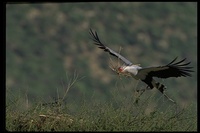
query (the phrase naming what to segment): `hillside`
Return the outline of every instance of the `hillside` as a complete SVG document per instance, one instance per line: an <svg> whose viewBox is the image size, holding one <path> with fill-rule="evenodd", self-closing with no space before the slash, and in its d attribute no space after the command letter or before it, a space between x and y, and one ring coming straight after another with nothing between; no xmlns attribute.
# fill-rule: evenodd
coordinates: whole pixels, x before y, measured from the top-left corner
<svg viewBox="0 0 200 133"><path fill-rule="evenodd" d="M67 94L67 102L80 102L82 97L88 100L94 99L101 101L110 100L115 90L119 91L119 99L131 95L135 88L143 88L147 86L141 82L137 82L133 79L122 77L120 78L109 69L110 58L114 61L114 65L117 65L117 60L104 52L92 43L89 33L90 28L97 31L101 40L114 50L119 51L121 47L121 53L130 60L137 64L141 64L141 66L149 66L164 65L168 63L178 56L178 59L187 58L187 61L191 61L195 71L190 78L183 78L159 80L168 87L167 93L183 106L185 106L191 103L196 103L197 97L197 3L189 2L172 3L168 2L162 3L158 2L154 3L144 2L122 2L118 3L112 2L107 3L103 2L87 3L64 3L22 4L6 4L6 90L17 97L19 96L24 99L28 99L30 103L39 99L47 102L62 96L71 78L73 78L74 73L77 73L81 79L77 81ZM147 91L150 93L154 93L160 98L160 93L156 91Z"/></svg>

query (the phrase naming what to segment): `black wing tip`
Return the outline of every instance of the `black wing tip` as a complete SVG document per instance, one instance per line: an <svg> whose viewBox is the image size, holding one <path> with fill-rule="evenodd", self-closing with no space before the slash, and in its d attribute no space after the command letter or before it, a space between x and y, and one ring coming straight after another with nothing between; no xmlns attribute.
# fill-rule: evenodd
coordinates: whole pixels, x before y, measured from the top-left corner
<svg viewBox="0 0 200 133"><path fill-rule="evenodd" d="M178 55L176 58L171 61L171 62L167 64L167 66L171 65L174 61L175 62L178 57Z"/></svg>
<svg viewBox="0 0 200 133"><path fill-rule="evenodd" d="M177 62L174 62L177 60L178 56L176 58L171 61L171 62L166 65L169 66L176 66L174 65L179 66L186 66L190 64L192 62L188 62L184 64L180 64L186 60L186 58L183 59Z"/></svg>
<svg viewBox="0 0 200 133"><path fill-rule="evenodd" d="M90 28L89 33L90 34L92 38L91 38L94 42L95 45L98 45L102 47L106 47L104 45L100 40L96 31L92 32L94 31Z"/></svg>
<svg viewBox="0 0 200 133"><path fill-rule="evenodd" d="M93 33L93 31L91 27L89 30L89 33ZM96 31L95 30L95 32L96 32Z"/></svg>
<svg viewBox="0 0 200 133"><path fill-rule="evenodd" d="M98 45L98 48L102 49L106 52L108 52L112 55L122 60L125 64L129 65L133 64L132 63L118 53L117 53L108 47L103 44L100 40L96 31L93 32L93 31L90 27L89 32L90 36L91 34L92 40L93 40L95 45Z"/></svg>
<svg viewBox="0 0 200 133"><path fill-rule="evenodd" d="M182 63L187 59L185 58L179 61L175 62L178 57L177 57L166 66L168 66L178 69L178 70L180 73L179 77L180 76L187 77L187 76L192 77L191 73L189 72L194 72L194 71L190 69L194 68L190 66L187 66L192 62Z"/></svg>
<svg viewBox="0 0 200 133"><path fill-rule="evenodd" d="M90 28L89 33L93 38L97 38L96 37L94 33L95 32L96 34L96 31L92 32L94 31Z"/></svg>

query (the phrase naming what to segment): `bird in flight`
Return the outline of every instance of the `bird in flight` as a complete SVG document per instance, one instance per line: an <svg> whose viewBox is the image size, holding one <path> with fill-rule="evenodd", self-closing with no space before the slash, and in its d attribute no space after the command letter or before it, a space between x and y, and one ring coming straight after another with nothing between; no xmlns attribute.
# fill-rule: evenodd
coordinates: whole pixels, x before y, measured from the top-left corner
<svg viewBox="0 0 200 133"><path fill-rule="evenodd" d="M91 28L89 32L95 45L96 45L101 49L116 57L125 63L122 66L118 67L117 71L118 73L127 74L131 75L131 76L137 80L140 80L147 84L147 88L145 89L153 89L154 87L158 89L161 93L171 101L175 103L175 101L168 97L164 92L164 90L167 88L162 84L160 83L155 81L153 78L154 77L162 78L179 77L184 76L182 77L187 77L187 76L191 77L191 73L189 72L195 72L192 70L190 70L194 67L189 67L190 62L184 63L183 63L186 59L187 58L180 60L182 61L175 62L177 58L177 57L169 63L167 65L152 67L142 67L138 65L135 65L130 61L118 53L114 51L108 47L103 44L100 40L98 36L96 30L94 33Z"/></svg>

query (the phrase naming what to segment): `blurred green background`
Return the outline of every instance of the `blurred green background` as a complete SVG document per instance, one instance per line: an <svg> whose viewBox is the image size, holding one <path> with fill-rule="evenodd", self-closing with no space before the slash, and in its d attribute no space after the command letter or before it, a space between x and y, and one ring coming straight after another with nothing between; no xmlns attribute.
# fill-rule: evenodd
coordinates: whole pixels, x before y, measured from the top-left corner
<svg viewBox="0 0 200 133"><path fill-rule="evenodd" d="M194 68L194 72L192 77L184 78L175 78L163 80L158 80L167 86L167 93L182 105L185 106L191 103L196 103L197 97L197 3L193 2L118 2L91 2L87 3L62 3L6 4L6 93L9 93L6 98L17 96L28 99L30 104L34 101L40 100L47 102L59 96L62 97L70 78L72 78L75 72L83 79L76 82L75 86L68 91L66 102L79 102L83 99L89 100L106 101L112 99L113 91L118 90L121 97L126 97L132 94L134 87L139 88L147 87L144 83L135 81L134 79L126 78L120 79L109 67L111 57L117 65L117 60L94 45L89 34L90 28L97 31L100 39L108 46L117 52L122 47L121 53L131 61L144 67L149 66L165 65L178 56L178 59L186 58ZM158 91L154 92L159 96L161 95ZM154 90L145 92L151 93Z"/></svg>

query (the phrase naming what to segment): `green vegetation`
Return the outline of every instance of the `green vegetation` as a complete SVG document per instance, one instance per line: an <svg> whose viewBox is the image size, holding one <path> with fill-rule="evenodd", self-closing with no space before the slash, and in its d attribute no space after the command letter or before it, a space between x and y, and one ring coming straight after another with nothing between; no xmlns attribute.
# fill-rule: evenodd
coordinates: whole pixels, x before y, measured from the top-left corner
<svg viewBox="0 0 200 133"><path fill-rule="evenodd" d="M179 109L178 105L168 105L167 109L164 110L159 107L155 107L154 111L149 111L150 107L151 98L140 101L136 104L133 99L129 99L127 105L127 99L125 100L126 102L122 101L119 103L109 102L101 103L94 101L91 103L84 101L77 108L75 112L71 110L72 104L67 104L60 101L55 101L51 103L37 103L27 110L23 111L12 110L11 106L6 108L6 129L9 131L197 131L197 115L194 111L194 106L188 106L187 108Z"/></svg>
<svg viewBox="0 0 200 133"><path fill-rule="evenodd" d="M126 130L137 131L196 130L196 119L193 119L196 113L196 108L190 108L191 103L196 107L197 98L197 2L107 2L91 2L87 3L68 3L6 4L6 128L9 130L65 130L69 131L80 130ZM114 50L119 51L132 62L145 67L150 66L163 65L168 63L178 56L178 59L187 58L194 70L191 78L176 78L163 80L157 79L167 86L167 94L176 101L179 111L174 111L175 106L162 97L161 94L155 90L146 91L140 98L137 107L134 103L138 101L134 95L135 89L141 89L146 87L144 84L133 79L125 77L120 77L113 73L109 66L111 62L114 65L118 65L118 61L95 46L90 38L89 33L90 28L97 31L101 40ZM51 105L41 105L44 103L53 103L58 100L62 100L61 105L51 108ZM68 91L66 91L72 81L69 77L75 78L78 82ZM156 107L153 114L145 115L144 111L152 107ZM73 125L63 127L62 123L66 125L69 119L73 119ZM37 122L42 122L43 116L46 120L40 129ZM76 73L74 76L74 71L79 74L81 78L76 79ZM146 127L142 128L142 123L145 123ZM140 110L138 114L131 114ZM189 112L195 114L190 117ZM150 97L154 98L151 100L146 100ZM59 121L56 117L63 118ZM62 111L54 113L55 110ZM81 124L85 125L81 129ZM129 108L123 108L128 105ZM80 123L81 118L83 122Z"/></svg>
<svg viewBox="0 0 200 133"><path fill-rule="evenodd" d="M20 105L23 101L21 100L21 96L17 97L7 100L6 109L6 130L11 131L197 131L197 115L196 106L192 105L182 108L177 104L166 102L168 101L162 101L162 99L155 99L155 96L150 94L146 95L146 98L140 98L144 93L136 92L130 97L123 97L122 99L118 98L119 92L117 91L113 92L112 101L108 102L100 102L95 100L91 97L92 102L89 102L85 99L80 98L82 100L80 104L74 108L74 104L76 104L76 102L71 103L67 102L67 95L69 90L74 86L76 82L80 80L77 74L75 73L73 78L69 80L67 87L65 89L65 93L61 96L58 94L57 98L48 102L35 102L30 108L29 106L28 99L25 99L26 107L21 111ZM7 94L11 95L11 92L7 92ZM155 105L155 101L157 102Z"/></svg>

